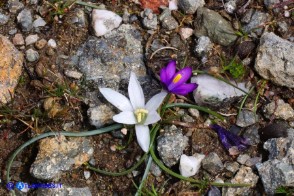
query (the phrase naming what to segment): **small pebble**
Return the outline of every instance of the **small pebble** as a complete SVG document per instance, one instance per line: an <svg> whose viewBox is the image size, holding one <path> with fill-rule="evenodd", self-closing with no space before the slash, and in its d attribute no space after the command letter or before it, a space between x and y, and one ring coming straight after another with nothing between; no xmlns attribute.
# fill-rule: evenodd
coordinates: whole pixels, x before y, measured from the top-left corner
<svg viewBox="0 0 294 196"><path fill-rule="evenodd" d="M55 53L53 48L49 47L48 48L46 52L47 55L49 56L53 56Z"/></svg>
<svg viewBox="0 0 294 196"><path fill-rule="evenodd" d="M248 159L250 159L250 156L247 154L242 154L238 156L237 161L238 162L243 165L245 164Z"/></svg>
<svg viewBox="0 0 294 196"><path fill-rule="evenodd" d="M77 71L73 70L66 70L64 73L66 76L74 79L80 79L83 75L83 74Z"/></svg>
<svg viewBox="0 0 294 196"><path fill-rule="evenodd" d="M15 28L10 30L9 30L8 34L11 35L13 35L17 33L17 29Z"/></svg>
<svg viewBox="0 0 294 196"><path fill-rule="evenodd" d="M124 135L127 135L128 130L126 128L122 128L121 131Z"/></svg>
<svg viewBox="0 0 294 196"><path fill-rule="evenodd" d="M84 176L87 181L90 177L90 171L84 171Z"/></svg>
<svg viewBox="0 0 294 196"><path fill-rule="evenodd" d="M49 39L48 42L48 46L54 48L58 47L57 46L57 44L55 40L51 39Z"/></svg>
<svg viewBox="0 0 294 196"><path fill-rule="evenodd" d="M42 49L46 46L47 42L45 39L40 39L42 40L38 40L35 44L35 47L40 50L41 49Z"/></svg>
<svg viewBox="0 0 294 196"><path fill-rule="evenodd" d="M37 28L38 27L42 27L46 25L46 21L42 18L41 17L37 18L35 21L34 19L33 26L33 27Z"/></svg>
<svg viewBox="0 0 294 196"><path fill-rule="evenodd" d="M188 111L190 114L192 116L196 118L199 118L200 116L200 114L198 110L193 108L189 108Z"/></svg>
<svg viewBox="0 0 294 196"><path fill-rule="evenodd" d="M15 36L13 38L13 44L17 46L22 45L24 45L25 41L24 43L24 39L22 35L23 34L17 33L19 34L15 34Z"/></svg>
<svg viewBox="0 0 294 196"><path fill-rule="evenodd" d="M35 35L30 35L26 37L25 42L26 42L26 46L33 44L38 41L39 37L37 34L33 34Z"/></svg>
<svg viewBox="0 0 294 196"><path fill-rule="evenodd" d="M26 58L29 62L33 62L38 60L39 58L39 53L36 51L32 49L28 49L25 53L26 54Z"/></svg>
<svg viewBox="0 0 294 196"><path fill-rule="evenodd" d="M286 18L290 17L291 13L290 15L290 12L287 10L284 11L284 15Z"/></svg>
<svg viewBox="0 0 294 196"><path fill-rule="evenodd" d="M110 146L111 151L116 151L116 145L111 145L113 146Z"/></svg>
<svg viewBox="0 0 294 196"><path fill-rule="evenodd" d="M193 32L193 29L191 28L181 28L179 31L179 33L181 37L182 40L185 40L191 36L192 36Z"/></svg>

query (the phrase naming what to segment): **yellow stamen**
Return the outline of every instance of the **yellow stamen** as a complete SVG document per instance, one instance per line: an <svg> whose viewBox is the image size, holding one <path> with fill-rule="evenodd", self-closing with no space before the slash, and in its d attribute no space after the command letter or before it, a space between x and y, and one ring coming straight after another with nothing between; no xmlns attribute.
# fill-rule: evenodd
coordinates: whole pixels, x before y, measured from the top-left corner
<svg viewBox="0 0 294 196"><path fill-rule="evenodd" d="M181 74L177 74L174 78L172 82L175 83L177 83L182 77L182 75Z"/></svg>
<svg viewBox="0 0 294 196"><path fill-rule="evenodd" d="M145 109L138 109L134 111L135 115L135 116L137 120L137 123L142 124L145 122L148 114L148 111Z"/></svg>

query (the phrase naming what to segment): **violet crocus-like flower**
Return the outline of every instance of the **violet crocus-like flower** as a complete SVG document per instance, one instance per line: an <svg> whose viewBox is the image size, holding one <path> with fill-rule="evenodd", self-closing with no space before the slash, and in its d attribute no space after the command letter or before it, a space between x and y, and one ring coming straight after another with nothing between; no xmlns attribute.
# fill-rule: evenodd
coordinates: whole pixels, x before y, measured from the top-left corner
<svg viewBox="0 0 294 196"><path fill-rule="evenodd" d="M136 135L138 143L142 149L146 152L148 151L150 143L150 136L149 129L148 125L155 123L161 119L159 115L156 111L161 104L167 94L164 90L154 96L145 104L145 100L144 96L143 91L138 80L136 76L132 71L130 78L128 89L129 99L123 95L109 88L99 88L100 91L105 98L113 105L123 112L113 116L113 121L124 124L135 125Z"/></svg>
<svg viewBox="0 0 294 196"><path fill-rule="evenodd" d="M216 124L210 125L210 127L216 131L221 141L224 146L229 152L232 155L238 154L239 151L243 151L248 148L249 144L247 140L246 139L235 134Z"/></svg>
<svg viewBox="0 0 294 196"><path fill-rule="evenodd" d="M198 84L194 83L186 83L189 78L191 77L192 73L192 68L190 67L186 67L176 72L176 61L172 60L171 60L166 67L163 67L160 72L160 77L162 84L163 82L164 87L168 92L173 93L179 95L185 95L191 92L197 88Z"/></svg>

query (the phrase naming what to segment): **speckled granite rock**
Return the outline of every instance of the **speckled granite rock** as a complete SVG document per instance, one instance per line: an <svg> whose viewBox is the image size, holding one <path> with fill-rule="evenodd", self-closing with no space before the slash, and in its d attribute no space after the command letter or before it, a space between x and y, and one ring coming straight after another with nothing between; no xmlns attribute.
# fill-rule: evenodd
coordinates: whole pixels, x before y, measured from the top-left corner
<svg viewBox="0 0 294 196"><path fill-rule="evenodd" d="M0 95L0 105L8 103L13 97L14 93L14 90L18 82L18 80L22 72L23 54L19 52L9 40L5 37L1 35L0 36L0 90L1 88Z"/></svg>
<svg viewBox="0 0 294 196"><path fill-rule="evenodd" d="M39 148L39 152L35 161L32 165L30 169L31 175L38 179L45 180L50 180L58 178L62 171L67 171L74 167L78 167L84 163L88 161L93 154L93 148L91 145L89 140L82 137L80 138L72 138L71 140L67 140L64 136L58 136L58 132L56 137L43 139L40 143Z"/></svg>

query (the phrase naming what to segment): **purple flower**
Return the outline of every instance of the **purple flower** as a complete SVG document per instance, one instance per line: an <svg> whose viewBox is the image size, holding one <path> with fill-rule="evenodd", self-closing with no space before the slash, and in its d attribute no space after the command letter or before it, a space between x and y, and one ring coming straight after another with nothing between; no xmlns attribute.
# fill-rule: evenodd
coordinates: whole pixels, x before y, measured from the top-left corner
<svg viewBox="0 0 294 196"><path fill-rule="evenodd" d="M231 132L216 124L210 125L210 127L216 131L222 143L227 150L229 150L229 151L231 155L235 155L237 153L232 151L243 151L248 148L249 144L247 140L246 139L235 134Z"/></svg>
<svg viewBox="0 0 294 196"><path fill-rule="evenodd" d="M197 88L198 84L194 83L192 83L186 84L187 80L191 77L192 73L192 68L190 67L186 67L177 72L176 71L176 61L172 60L171 60L166 67L163 67L160 72L160 77L162 84L163 82L164 87L168 92L173 93L179 95L185 95L191 92Z"/></svg>

